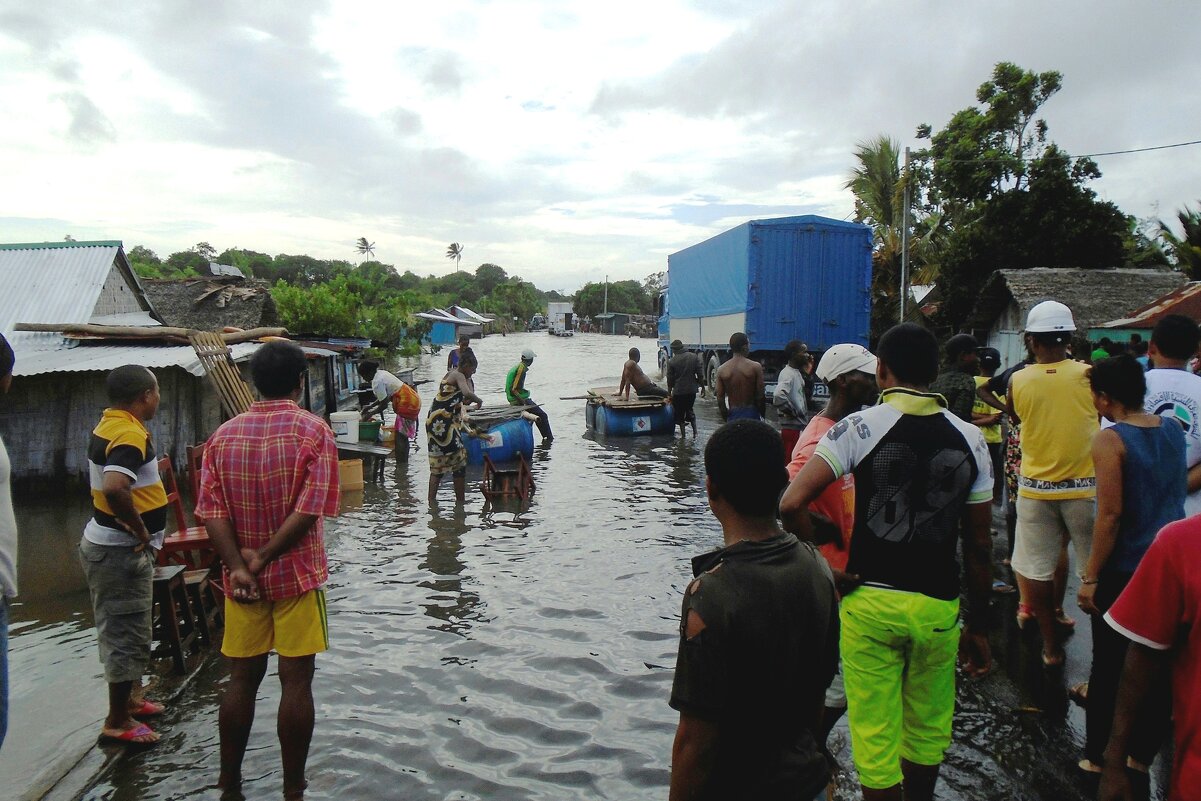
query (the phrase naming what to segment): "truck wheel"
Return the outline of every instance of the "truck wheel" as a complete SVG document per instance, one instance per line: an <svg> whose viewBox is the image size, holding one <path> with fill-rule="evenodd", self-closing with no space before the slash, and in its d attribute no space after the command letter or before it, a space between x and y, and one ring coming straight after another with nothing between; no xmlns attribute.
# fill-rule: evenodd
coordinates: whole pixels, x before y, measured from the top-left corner
<svg viewBox="0 0 1201 801"><path fill-rule="evenodd" d="M716 388L717 372L720 365L718 355L714 354L709 359L705 373L707 386L711 392L715 392Z"/></svg>

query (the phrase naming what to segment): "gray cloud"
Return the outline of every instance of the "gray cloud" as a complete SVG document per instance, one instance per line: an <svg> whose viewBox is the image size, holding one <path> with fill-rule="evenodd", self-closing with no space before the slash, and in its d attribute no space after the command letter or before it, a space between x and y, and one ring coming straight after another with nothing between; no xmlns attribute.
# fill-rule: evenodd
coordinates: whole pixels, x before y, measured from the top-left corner
<svg viewBox="0 0 1201 801"><path fill-rule="evenodd" d="M464 82L463 69L460 57L446 50L432 54L424 74L424 81L427 86L438 94L459 95Z"/></svg>
<svg viewBox="0 0 1201 801"><path fill-rule="evenodd" d="M103 111L81 92L71 91L57 96L65 104L71 118L67 131L69 139L86 146L92 146L115 141L117 136L116 128Z"/></svg>

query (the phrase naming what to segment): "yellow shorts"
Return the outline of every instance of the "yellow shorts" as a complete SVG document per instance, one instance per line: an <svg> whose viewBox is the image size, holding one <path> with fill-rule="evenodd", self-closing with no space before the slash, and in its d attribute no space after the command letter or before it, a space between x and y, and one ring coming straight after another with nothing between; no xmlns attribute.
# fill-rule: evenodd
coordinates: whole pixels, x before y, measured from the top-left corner
<svg viewBox="0 0 1201 801"><path fill-rule="evenodd" d="M314 589L298 597L275 601L259 601L251 603L240 603L227 598L225 602L225 631L221 650L226 657L239 658L259 656L274 650L282 657L297 657L313 655L328 649L328 625L324 589Z"/></svg>
<svg viewBox="0 0 1201 801"><path fill-rule="evenodd" d="M902 781L901 759L926 767L940 764L951 740L956 684L955 664L960 636L958 624L959 600L940 600L919 594L863 586L843 598L840 607L841 636L840 646L854 761L864 788L889 789Z"/></svg>

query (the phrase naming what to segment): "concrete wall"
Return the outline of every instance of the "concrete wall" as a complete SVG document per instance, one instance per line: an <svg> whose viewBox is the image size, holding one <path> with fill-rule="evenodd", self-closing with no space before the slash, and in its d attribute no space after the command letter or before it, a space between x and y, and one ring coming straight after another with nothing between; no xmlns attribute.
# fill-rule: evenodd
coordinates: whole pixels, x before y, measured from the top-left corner
<svg viewBox="0 0 1201 801"><path fill-rule="evenodd" d="M96 316L138 312L142 310L138 300L132 288L126 280L118 266L114 264L110 270L92 315Z"/></svg>

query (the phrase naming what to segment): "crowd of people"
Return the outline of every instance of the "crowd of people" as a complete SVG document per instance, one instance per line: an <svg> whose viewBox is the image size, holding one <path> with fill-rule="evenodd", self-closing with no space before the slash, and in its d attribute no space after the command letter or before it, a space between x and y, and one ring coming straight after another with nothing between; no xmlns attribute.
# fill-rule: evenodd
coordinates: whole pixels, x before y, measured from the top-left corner
<svg viewBox="0 0 1201 801"><path fill-rule="evenodd" d="M1047 300L1030 310L1023 333L1028 357L1002 371L1000 353L961 333L941 345L928 330L906 322L883 334L874 352L858 344L834 344L816 359L801 342L790 343L774 396L780 431L761 421L767 404L763 372L744 333L730 338L732 355L715 376L721 425L704 447L705 489L724 547L695 557L682 602L678 656L670 703L680 714L672 754L670 798L825 799L831 760L825 740L844 714L865 801L932 799L952 733L958 661L969 678L990 672L990 598L1013 587L993 575L993 504L1002 504L1020 625L1037 625L1043 666L1054 671L1066 660L1062 642L1076 622L1064 607L1070 568L1078 575L1077 607L1090 618L1093 647L1090 681L1072 690L1085 705L1088 732L1078 769L1102 800L1149 798L1149 768L1174 730L1171 799L1201 798L1201 512L1201 378L1189 369L1201 345L1201 329L1188 317L1165 315L1145 343L1103 347L1074 359L1075 320L1065 305ZM222 647L232 675L220 702L220 788L237 791L259 688L275 651L282 691L277 717L285 798L302 798L314 716L312 689L316 655L329 647L324 587L328 574L322 523L338 506L337 448L329 424L298 406L307 368L301 349L278 340L259 347L249 364L259 401L220 427L206 443L196 510L224 567L225 631ZM93 510L79 545L109 694L102 738L145 746L160 739L147 720L164 712L140 687L150 659L153 570L166 527L167 501L148 424L161 402L154 373L130 364L107 375L108 402L91 436L88 452ZM464 490L463 408L483 405L472 380L479 361L466 340L452 353L424 421L430 458L430 505L447 473L461 502ZM660 388L646 377L632 348L618 393L669 398L683 438L705 384L701 361L676 341ZM0 441L0 742L7 723L7 606L16 591L16 537L6 452ZM415 435L412 386L365 360L359 368L375 399L364 413L393 407L399 453ZM527 349L506 376L506 400L532 414L545 441L552 439L549 421L524 385L536 355ZM16 356L0 336L0 393L10 385ZM816 380L830 389L824 408L812 402Z"/></svg>
<svg viewBox="0 0 1201 801"><path fill-rule="evenodd" d="M1201 378L1193 372L1201 331L1187 316L1167 315L1156 324L1150 341L1081 350L1071 309L1053 300L1032 307L1023 332L1028 358L1000 373L1000 353L961 333L940 345L929 331L912 324L897 325L879 340L876 355L854 343L833 346L814 364L802 344L789 345L789 367L826 382L830 401L816 414L793 398L798 376L782 376L775 402L783 411L780 432L755 419L763 412L762 373L747 365L745 335L730 340L735 356L720 372L719 407L725 421L704 450L709 504L724 533L724 548L693 559L694 579L684 592L677 671L670 704L680 712L672 763L671 798L825 798L825 738L844 712L848 717L853 759L865 799L931 799L952 732L957 654L966 677L981 677L990 671L990 596L1014 588L993 576L992 503L1005 504L1010 567L1019 593L1018 625L1037 624L1045 669L1059 670L1065 659L1063 640L1076 622L1063 608L1070 566L1079 577L1078 608L1091 619L1093 647L1090 681L1072 690L1086 708L1086 743L1078 768L1086 793L1105 800L1149 798L1151 765L1174 726L1170 799L1201 799L1201 526L1192 506L1201 490Z"/></svg>

